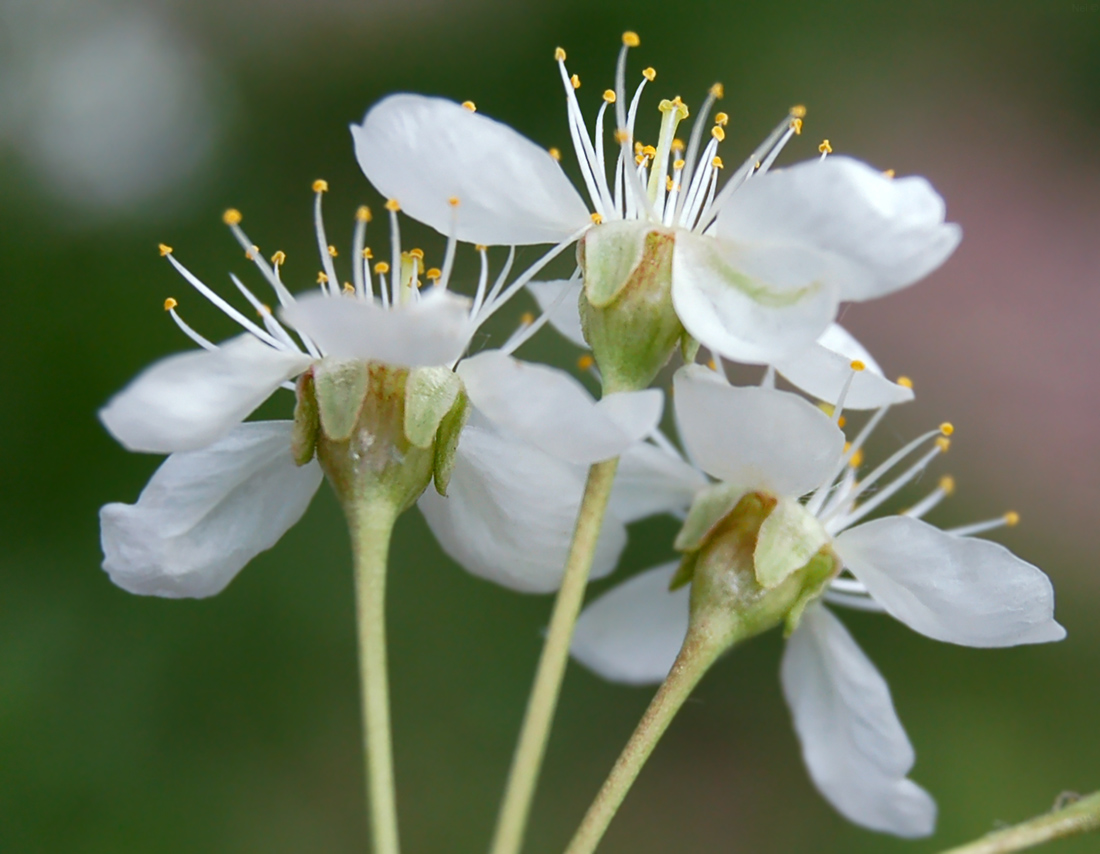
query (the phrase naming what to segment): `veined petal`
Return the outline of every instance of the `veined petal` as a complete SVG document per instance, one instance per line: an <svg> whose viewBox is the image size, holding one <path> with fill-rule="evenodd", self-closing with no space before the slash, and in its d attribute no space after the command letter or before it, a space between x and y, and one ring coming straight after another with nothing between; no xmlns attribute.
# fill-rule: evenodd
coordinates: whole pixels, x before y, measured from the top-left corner
<svg viewBox="0 0 1100 854"><path fill-rule="evenodd" d="M215 351L194 351L168 357L153 364L110 400L99 413L100 419L113 436L129 451L167 453L200 449L221 438L266 400L281 383L307 369L314 360L300 353L277 350L262 343L248 333L224 343Z"/></svg>
<svg viewBox="0 0 1100 854"><path fill-rule="evenodd" d="M795 356L779 360L775 364L775 369L799 389L821 400L835 404L850 374L853 360L862 361L866 368L854 375L844 402L845 409L876 409L885 405L906 402L914 398L910 388L889 381L868 351L849 333L837 324L833 322L812 346Z"/></svg>
<svg viewBox="0 0 1100 854"><path fill-rule="evenodd" d="M672 266L672 298L677 314L688 332L710 349L734 361L765 364L796 353L810 346L835 317L839 299L836 285L818 277L822 264L819 254L810 249L737 243L682 232L677 234Z"/></svg>
<svg viewBox="0 0 1100 854"><path fill-rule="evenodd" d="M172 454L156 471L134 505L111 503L100 509L101 541L105 557L103 566L114 583L132 593L174 598L211 596L221 591L253 557L274 545L285 532L301 518L323 476L316 461L299 468L291 455L291 421L241 423L219 442L203 449Z"/></svg>
<svg viewBox="0 0 1100 854"><path fill-rule="evenodd" d="M669 592L669 585L678 565L674 562L643 571L600 596L586 607L578 619L571 647L571 655L586 667L610 681L636 685L654 684L664 680L676 659L688 629L690 586Z"/></svg>
<svg viewBox="0 0 1100 854"><path fill-rule="evenodd" d="M578 304L584 281L578 279L530 282L527 287L534 297L542 311L549 314L549 322L560 334L578 346L587 349L588 345L584 337L581 325Z"/></svg>
<svg viewBox="0 0 1100 854"><path fill-rule="evenodd" d="M926 179L919 177L890 178L862 162L844 156L832 156L823 161L813 160L752 178L731 197L718 215L716 235L743 243L817 250L824 262L820 272L821 280L839 287L841 299L858 301L882 296L923 278L942 264L958 245L962 232L956 224L944 222L945 204Z"/></svg>
<svg viewBox="0 0 1100 854"><path fill-rule="evenodd" d="M935 639L973 647L997 647L1054 641L1064 638L1066 630L1053 619L1054 593L1050 580L1040 569L1016 557L1005 546L986 540L946 533L916 518L893 516L872 521L843 532L835 539L835 549L846 565L885 610L916 631Z"/></svg>
<svg viewBox="0 0 1100 854"><path fill-rule="evenodd" d="M587 207L553 156L509 127L446 99L399 93L386 98L370 109L361 125L351 125L358 161L366 176L381 194L398 201L407 215L461 241L489 245L518 245L561 242L591 222Z"/></svg>
<svg viewBox="0 0 1100 854"><path fill-rule="evenodd" d="M712 371L701 366L690 365L679 369L674 378L674 399L679 430L689 454L702 469L718 479L752 489L764 489L781 496L797 497L818 485L829 475L843 451L844 434L820 409L795 394L757 387L735 387L726 383Z"/></svg>
<svg viewBox="0 0 1100 854"><path fill-rule="evenodd" d="M822 795L848 820L871 829L909 838L930 835L934 829L937 809L930 795L906 777L914 762L914 753L894 709L888 685L840 622L820 604L809 607L787 645L781 667L781 681L810 776Z"/></svg>
<svg viewBox="0 0 1100 854"><path fill-rule="evenodd" d="M484 351L461 362L457 369L471 401L486 418L546 452L572 463L587 464L617 456L654 429L660 417L663 396L658 389L614 394L597 403L580 382L564 371L544 365L523 362L497 351Z"/></svg>
<svg viewBox="0 0 1100 854"><path fill-rule="evenodd" d="M412 367L453 364L464 352L472 330L469 317L470 304L469 298L436 288L431 288L423 293L420 299L394 308L387 308L375 302L339 297L335 298L316 293L305 295L280 310L282 317L296 329L312 338L326 356L338 359L375 360Z"/></svg>
<svg viewBox="0 0 1100 854"><path fill-rule="evenodd" d="M640 442L627 449L621 457L609 506L618 518L628 523L661 513L681 514L688 510L697 492L709 485L706 477L697 469L658 447L645 442Z"/></svg>
<svg viewBox="0 0 1100 854"><path fill-rule="evenodd" d="M486 423L469 423L461 435L446 498L429 488L417 503L445 552L471 573L515 590L540 593L554 591L560 584L585 483L585 469L555 458ZM625 526L610 513L606 514L592 567L593 579L611 573L626 542Z"/></svg>

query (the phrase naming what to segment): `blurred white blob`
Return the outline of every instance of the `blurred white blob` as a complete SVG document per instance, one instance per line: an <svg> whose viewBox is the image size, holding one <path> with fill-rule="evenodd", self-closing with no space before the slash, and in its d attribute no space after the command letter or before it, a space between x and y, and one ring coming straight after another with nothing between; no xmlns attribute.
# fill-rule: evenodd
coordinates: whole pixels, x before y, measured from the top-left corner
<svg viewBox="0 0 1100 854"><path fill-rule="evenodd" d="M0 0L0 115L0 139L16 151L41 189L82 213L93 217L131 214L173 192L173 201L210 159L220 126L211 71L180 31L149 11L78 0Z"/></svg>

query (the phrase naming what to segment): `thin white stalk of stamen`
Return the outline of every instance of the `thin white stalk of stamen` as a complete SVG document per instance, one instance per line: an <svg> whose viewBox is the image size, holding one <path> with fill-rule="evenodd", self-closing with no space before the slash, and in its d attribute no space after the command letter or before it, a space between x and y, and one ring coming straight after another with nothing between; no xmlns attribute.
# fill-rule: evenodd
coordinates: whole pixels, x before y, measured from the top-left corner
<svg viewBox="0 0 1100 854"><path fill-rule="evenodd" d="M364 298L372 302L374 298L374 290L373 281L370 268L370 259L365 254L367 250L363 249L359 253L354 260L355 265L360 266L364 284Z"/></svg>
<svg viewBox="0 0 1100 854"><path fill-rule="evenodd" d="M831 418L833 423L838 426L843 413L843 409L846 398L850 390L856 374L862 370L862 366L858 368L853 365L851 367L836 401L834 405L834 410Z"/></svg>
<svg viewBox="0 0 1100 854"><path fill-rule="evenodd" d="M684 211L680 214L679 223L682 227L691 228L702 208L705 195L705 190L712 178L713 160L717 150L718 141L713 138L708 143L699 162L700 166L693 175L685 198ZM701 168L703 162L712 164L710 168Z"/></svg>
<svg viewBox="0 0 1100 854"><path fill-rule="evenodd" d="M505 285L507 278L513 267L516 254L516 247L512 245L509 249L509 254L505 264L485 300L485 306L491 306L498 298Z"/></svg>
<svg viewBox="0 0 1100 854"><path fill-rule="evenodd" d="M322 203L323 189L315 192L314 218L317 243L323 269L327 277L327 289L330 295L339 295L339 284L329 249L329 245L324 229Z"/></svg>
<svg viewBox="0 0 1100 854"><path fill-rule="evenodd" d="M822 485L816 490L807 503L806 508L812 514L817 515L821 508L834 482L845 470L852 458L862 447L873 431L886 415L890 408L889 404L882 407L870 418L851 443L847 450L841 457L828 477L822 481ZM916 439L917 445L925 439Z"/></svg>
<svg viewBox="0 0 1100 854"><path fill-rule="evenodd" d="M479 246L478 250L480 258L480 270L478 283L470 313L471 320L476 318L484 302L487 290L489 269L487 248Z"/></svg>
<svg viewBox="0 0 1100 854"><path fill-rule="evenodd" d="M756 169L752 177L759 177L767 173L790 139L795 133L794 128L788 128L788 130L762 162L760 167Z"/></svg>
<svg viewBox="0 0 1100 854"><path fill-rule="evenodd" d="M166 257L179 273L197 290L224 313L258 338L273 347L279 348L278 341L263 329L248 319L195 276L169 253Z"/></svg>
<svg viewBox="0 0 1100 854"><path fill-rule="evenodd" d="M457 245L458 209L460 205L452 205L451 212L451 225L447 240L441 274L437 284L442 290L447 290L450 278L454 267Z"/></svg>
<svg viewBox="0 0 1100 854"><path fill-rule="evenodd" d="M919 436L908 443L889 457L872 471L860 484L855 493L854 498L865 492L887 473L918 448L930 440L942 436L941 430L936 429ZM846 455L850 460L854 450L850 447Z"/></svg>
<svg viewBox="0 0 1100 854"><path fill-rule="evenodd" d="M361 300L366 299L367 295L366 285L364 279L364 261L363 254L367 224L367 213L359 212L356 217L356 223L353 236L352 266L353 281L357 297Z"/></svg>
<svg viewBox="0 0 1100 854"><path fill-rule="evenodd" d="M774 366L768 365L761 380L760 387L766 389L775 389L775 384L776 372Z"/></svg>
<svg viewBox="0 0 1100 854"><path fill-rule="evenodd" d="M698 150L702 140L703 131L708 122L709 113L717 99L713 86L695 119L684 158L685 166L683 181L686 186L691 186L697 166L702 163L709 162L710 158L697 159ZM676 209L676 216L680 218L687 198L683 197ZM716 140L712 140L716 145Z"/></svg>
<svg viewBox="0 0 1100 854"><path fill-rule="evenodd" d="M828 499L817 515L821 517L831 516L844 506L851 506L851 497L857 482L858 473L854 467L848 465L842 476L827 495Z"/></svg>
<svg viewBox="0 0 1100 854"><path fill-rule="evenodd" d="M276 264L273 269L259 252L255 245L237 224L230 224L229 228L234 237L245 252L247 258L253 262L274 290L281 305L285 306L294 303L294 297L280 280Z"/></svg>
<svg viewBox="0 0 1100 854"><path fill-rule="evenodd" d="M949 492L942 487L937 487L917 503L900 514L908 517L920 519L937 506L948 496Z"/></svg>
<svg viewBox="0 0 1100 854"><path fill-rule="evenodd" d="M620 51L616 66L616 116L619 130L624 131L625 135L620 144L625 163L627 176L625 182L634 203L635 217L641 219L643 210L647 218L658 219L655 215L645 190L645 181L643 177L635 184L629 173L629 161L631 163L635 121L641 94L648 79L644 76L635 93L630 105L629 118L625 106L625 76L626 62L629 46L624 44Z"/></svg>
<svg viewBox="0 0 1100 854"><path fill-rule="evenodd" d="M390 294L388 282L385 274L381 272L378 272L379 290L380 291L382 304L384 308L390 308Z"/></svg>
<svg viewBox="0 0 1100 854"><path fill-rule="evenodd" d="M826 590L822 598L827 603L852 609L876 613L885 613L885 609L876 601L870 597L858 596L836 592L831 590Z"/></svg>
<svg viewBox="0 0 1100 854"><path fill-rule="evenodd" d="M170 308L169 312L177 327L195 343L202 348L209 351L215 351L219 349L215 344L204 337L187 324L177 312L175 308Z"/></svg>
<svg viewBox="0 0 1100 854"><path fill-rule="evenodd" d="M397 306L401 304L399 289L401 284L401 250L400 229L397 210L389 209L391 248L390 284L391 288L391 304Z"/></svg>
<svg viewBox="0 0 1100 854"><path fill-rule="evenodd" d="M822 520L825 526L831 533L839 531L857 522L879 507L924 471L928 464L943 452L939 446L934 446L908 469L872 498L846 515ZM855 501L865 488L865 484L861 484L853 493L849 500Z"/></svg>
<svg viewBox="0 0 1100 854"><path fill-rule="evenodd" d="M626 170L624 153L620 148L615 167L615 185L614 198L615 208L621 217L628 219L634 218L634 211L631 194L624 194L625 170Z"/></svg>
<svg viewBox="0 0 1100 854"><path fill-rule="evenodd" d="M863 583L855 578L849 578L839 577L832 579L829 583L829 589L837 592L851 595L864 596L869 595L869 591Z"/></svg>
<svg viewBox="0 0 1100 854"><path fill-rule="evenodd" d="M683 170L674 167L672 178L672 186L664 208L662 223L665 227L670 227L674 225L679 201L681 197L681 181Z"/></svg>
<svg viewBox="0 0 1100 854"><path fill-rule="evenodd" d="M705 209L709 209L713 204L715 198L717 187L719 174L719 170L717 166L711 166L711 172L710 179L707 190L705 204ZM709 233L709 227L712 223L711 222L698 233L705 234Z"/></svg>
<svg viewBox="0 0 1100 854"><path fill-rule="evenodd" d="M230 277L232 282L253 307L261 318L267 331L280 341L279 350L290 348L296 352L302 352L299 347L274 317L269 307L264 304L257 298L250 291L240 280L236 275L231 273Z"/></svg>
<svg viewBox="0 0 1100 854"><path fill-rule="evenodd" d="M570 133L580 170L593 206L598 214L605 215L605 199L595 173L595 164L596 158L576 96L576 92L563 60L557 60L567 99L567 115Z"/></svg>
<svg viewBox="0 0 1100 854"><path fill-rule="evenodd" d="M608 101L604 99L597 113L593 137L593 144L595 149L597 162L597 173L601 182L606 183L607 175L605 151L604 122ZM608 202L611 208L604 213L608 215L613 214L621 215L618 205L618 198L608 189Z"/></svg>
<svg viewBox="0 0 1100 854"><path fill-rule="evenodd" d="M948 529L944 529L945 533L951 534L963 537L971 536L1004 527L1010 527L1012 524L1006 516L1002 516L997 518Z"/></svg>

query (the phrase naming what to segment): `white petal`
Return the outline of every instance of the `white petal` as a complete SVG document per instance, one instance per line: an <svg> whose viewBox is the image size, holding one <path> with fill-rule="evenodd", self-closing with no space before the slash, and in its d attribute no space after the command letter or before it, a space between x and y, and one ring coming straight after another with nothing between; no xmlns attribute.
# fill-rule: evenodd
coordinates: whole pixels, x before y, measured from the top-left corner
<svg viewBox="0 0 1100 854"><path fill-rule="evenodd" d="M752 246L678 232L672 266L672 298L677 314L687 330L708 348L734 361L767 364L809 347L836 315L838 300L836 285L815 278L820 265L816 252L793 247Z"/></svg>
<svg viewBox="0 0 1100 854"><path fill-rule="evenodd" d="M929 795L906 777L914 762L914 752L895 712L887 684L840 622L821 605L810 606L787 644L781 667L781 681L809 773L820 792L839 812L855 824L909 838L929 835L935 829L936 805Z"/></svg>
<svg viewBox="0 0 1100 854"><path fill-rule="evenodd" d="M659 419L663 398L659 389L610 395L598 404L580 382L564 371L544 365L519 361L498 351L484 351L461 362L457 369L472 403L490 420L544 451L572 463L587 464L617 456L654 429Z"/></svg>
<svg viewBox="0 0 1100 854"><path fill-rule="evenodd" d="M855 374L844 402L844 409L873 409L914 399L912 389L893 383L885 378L881 369L865 348L842 327L834 323L818 339L814 345L794 357L777 361L774 366L784 377L801 390L821 400L835 404L850 374L852 361L858 360L864 363L865 369Z"/></svg>
<svg viewBox="0 0 1100 854"><path fill-rule="evenodd" d="M674 562L646 570L600 596L587 606L579 617L571 647L573 657L600 676L614 682L638 685L653 684L663 681L676 659L688 629L690 585L671 592L668 586L679 564Z"/></svg>
<svg viewBox="0 0 1100 854"><path fill-rule="evenodd" d="M701 472L670 453L654 445L642 442L626 450L621 457L611 497L610 507L618 518L628 523L661 513L682 514L689 508L697 492L708 485L708 480Z"/></svg>
<svg viewBox="0 0 1100 854"><path fill-rule="evenodd" d="M1066 632L1053 618L1054 594L1050 579L1038 568L1018 558L1002 545L986 540L949 534L913 517L894 516L875 520L841 533L834 542L838 555L886 611L918 632L939 640L975 647L998 647L1061 640Z"/></svg>
<svg viewBox="0 0 1100 854"><path fill-rule="evenodd" d="M579 347L588 348L581 326L578 304L583 281L579 279L563 280L531 282L526 286L533 295L542 311L549 314L549 322L560 334Z"/></svg>
<svg viewBox="0 0 1100 854"><path fill-rule="evenodd" d="M587 207L551 154L507 126L446 99L399 93L383 100L368 111L362 125L351 125L358 162L369 180L386 197L396 199L407 214L446 235L453 232L458 240L488 245L518 245L561 242L591 222ZM459 199L458 207L451 206L450 199Z"/></svg>
<svg viewBox="0 0 1100 854"><path fill-rule="evenodd" d="M247 422L236 427L224 439L202 450L174 453L159 467L134 505L115 503L104 506L100 512L103 566L114 583L132 593L173 598L210 596L220 592L253 557L272 546L302 516L323 476L316 461L299 468L291 457L292 421Z"/></svg>
<svg viewBox="0 0 1100 854"><path fill-rule="evenodd" d="M881 296L919 280L940 266L954 250L962 237L956 224L944 223L944 201L923 177L890 178L864 163L847 157L833 156L823 161L809 161L750 180L734 194L718 215L716 234L720 237L750 244L810 249L821 253L823 264L816 279L838 286L843 300L864 300Z"/></svg>
<svg viewBox="0 0 1100 854"><path fill-rule="evenodd" d="M118 441L130 451L166 453L202 448L224 436L268 398L281 383L307 369L314 360L302 354L274 349L246 334L226 342L216 351L193 351L165 358L148 368L112 399L99 413L101 421Z"/></svg>
<svg viewBox="0 0 1100 854"><path fill-rule="evenodd" d="M470 300L466 297L432 287L418 300L393 308L387 308L376 302L326 296L320 293L307 294L281 309L281 316L292 326L312 338L326 356L341 359L374 360L413 367L451 365L463 354L472 331L469 316Z"/></svg>
<svg viewBox="0 0 1100 854"><path fill-rule="evenodd" d="M561 461L499 430L472 421L462 432L446 498L429 488L417 504L445 552L471 573L521 592L551 592L560 584L585 484L585 468ZM626 542L626 528L610 512L605 518L592 568L592 578L602 577L613 569Z"/></svg>
<svg viewBox="0 0 1100 854"><path fill-rule="evenodd" d="M674 400L680 433L690 455L701 468L718 479L750 489L764 489L781 496L798 496L817 486L830 474L843 450L844 435L828 416L804 399L791 393L756 387L741 388L726 384L716 373L701 366L690 365L678 370L674 378Z"/></svg>

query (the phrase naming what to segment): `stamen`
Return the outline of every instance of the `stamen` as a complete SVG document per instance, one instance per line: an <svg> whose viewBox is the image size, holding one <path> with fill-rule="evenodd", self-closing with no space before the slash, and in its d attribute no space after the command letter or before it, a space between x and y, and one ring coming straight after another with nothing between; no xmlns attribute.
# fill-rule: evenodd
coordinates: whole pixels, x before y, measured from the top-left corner
<svg viewBox="0 0 1100 854"><path fill-rule="evenodd" d="M487 255L487 247L483 246L476 247L480 257L480 269L478 283L470 314L471 319L476 319L485 298L488 279L489 267Z"/></svg>
<svg viewBox="0 0 1100 854"><path fill-rule="evenodd" d="M564 59L559 59L558 64L566 94L569 129L580 169L593 206L599 213L604 213L606 204L611 205L610 193L606 188L606 177L596 175L596 155L575 93L574 76L570 76L566 68Z"/></svg>
<svg viewBox="0 0 1100 854"><path fill-rule="evenodd" d="M235 286L253 307L261 318L267 331L279 340L282 345L278 349L289 349L295 352L302 352L298 346L282 326L274 317L270 308L257 299L235 274L230 273L230 277Z"/></svg>
<svg viewBox="0 0 1100 854"><path fill-rule="evenodd" d="M959 536L971 536L1004 527L1012 527L1019 523L1019 514L1014 511L1009 511L1000 517L950 529L945 529L945 532Z"/></svg>
<svg viewBox="0 0 1100 854"><path fill-rule="evenodd" d="M392 265L388 266L386 270L393 269L393 274L391 278L391 304L395 306L399 305L399 296L401 261L401 252L400 229L398 218L400 206L396 199L388 199L385 206L389 213L391 237L391 255ZM377 273L379 265L375 266Z"/></svg>
<svg viewBox="0 0 1100 854"><path fill-rule="evenodd" d="M176 310L177 302L174 298L168 298L164 304L164 308L168 312L179 329L191 340L203 349L210 351L215 351L219 349L215 344L207 339L196 331L188 324L181 317Z"/></svg>
<svg viewBox="0 0 1100 854"><path fill-rule="evenodd" d="M819 144L818 149L821 155L820 159L821 161L825 160L828 155L832 153L833 149L828 139L825 139Z"/></svg>
<svg viewBox="0 0 1100 854"><path fill-rule="evenodd" d="M328 189L328 183L323 180L316 180L312 186L315 196L314 214L316 237L324 271L330 284L327 292L334 296L338 293L337 286L338 279L328 249L329 244L325 235L322 211L322 196Z"/></svg>
<svg viewBox="0 0 1100 854"><path fill-rule="evenodd" d="M364 253L364 247L367 224L371 221L372 215L368 206L360 206L356 212L356 223L353 238L353 246L352 269L355 291L360 299L374 298L372 291L368 291L369 276L364 275L365 262Z"/></svg>
<svg viewBox="0 0 1100 854"><path fill-rule="evenodd" d="M854 524L880 506L916 477L923 472L930 461L944 452L941 446L937 444L914 463L904 473L897 477L886 487L871 499L860 505L842 519L836 521L835 527L836 531ZM865 492L872 478L869 478L854 490L850 500L854 501Z"/></svg>
<svg viewBox="0 0 1100 854"><path fill-rule="evenodd" d="M867 422L850 444L830 474L814 492L806 504L807 511L814 515L821 517L824 512L822 508L837 478L843 474L854 454L861 450L863 445L890 409L890 403L879 409Z"/></svg>
<svg viewBox="0 0 1100 854"><path fill-rule="evenodd" d="M935 489L913 506L902 512L902 515L920 519L937 506L945 498L953 494L955 489L954 479L950 476L943 476Z"/></svg>
<svg viewBox="0 0 1100 854"><path fill-rule="evenodd" d="M448 286L450 277L453 269L457 245L458 212L460 201L456 196L448 200L451 208L451 225L448 236L439 286L445 290Z"/></svg>

